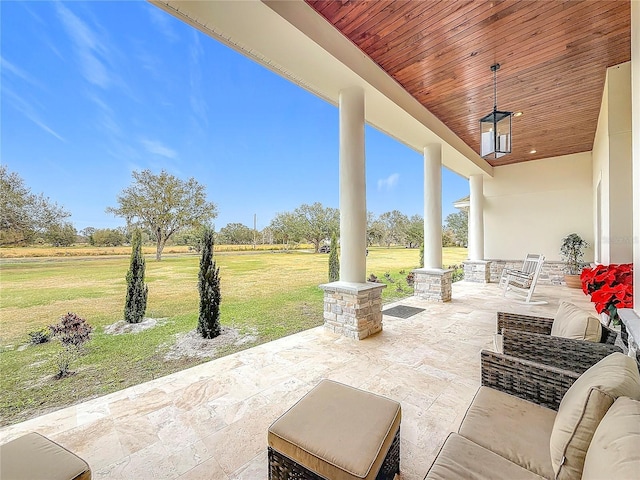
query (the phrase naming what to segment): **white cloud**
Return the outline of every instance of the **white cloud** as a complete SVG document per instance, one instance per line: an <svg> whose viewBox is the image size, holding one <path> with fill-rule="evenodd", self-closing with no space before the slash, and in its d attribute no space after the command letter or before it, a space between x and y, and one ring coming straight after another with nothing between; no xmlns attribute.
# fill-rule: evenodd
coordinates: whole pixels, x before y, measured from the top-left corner
<svg viewBox="0 0 640 480"><path fill-rule="evenodd" d="M137 45L136 47L135 56L142 68L148 71L154 78L158 79L162 79L165 75L165 70L163 67L162 61L160 57L153 55L143 49L142 45Z"/></svg>
<svg viewBox="0 0 640 480"><path fill-rule="evenodd" d="M23 70L17 66L8 61L4 57L0 56L0 62L1 70L3 74L10 73L15 76L23 80L32 85L40 88L44 88L42 84L33 77Z"/></svg>
<svg viewBox="0 0 640 480"><path fill-rule="evenodd" d="M378 179L378 190L387 190L387 191L391 190L398 184L400 176L398 173L393 173L388 177L384 179Z"/></svg>
<svg viewBox="0 0 640 480"><path fill-rule="evenodd" d="M12 90L6 87L3 88L3 93L5 97L14 108L39 127L46 132L57 138L57 139L66 143L66 139L59 134L45 123L41 118L41 116L38 112L36 107L31 103Z"/></svg>
<svg viewBox="0 0 640 480"><path fill-rule="evenodd" d="M67 8L60 3L56 4L58 15L66 31L73 43L80 62L80 68L85 79L91 83L103 88L108 88L113 81L109 72L105 64L108 60L109 49L98 38L94 31L84 22Z"/></svg>
<svg viewBox="0 0 640 480"><path fill-rule="evenodd" d="M190 91L189 95L190 101L190 106L195 115L197 124L208 125L208 111L203 90L202 82L201 59L204 53L203 47L200 42L199 33L194 30L193 35L193 41L189 48L190 87Z"/></svg>
<svg viewBox="0 0 640 480"><path fill-rule="evenodd" d="M167 158L174 159L177 157L177 152L174 150L166 146L159 141L142 138L140 141L144 148L150 153L157 155L163 156Z"/></svg>

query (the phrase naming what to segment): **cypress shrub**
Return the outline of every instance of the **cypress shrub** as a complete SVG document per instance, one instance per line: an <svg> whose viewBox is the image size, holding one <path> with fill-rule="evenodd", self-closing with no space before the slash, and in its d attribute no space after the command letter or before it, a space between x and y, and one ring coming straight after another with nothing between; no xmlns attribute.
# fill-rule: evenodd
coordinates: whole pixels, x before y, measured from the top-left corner
<svg viewBox="0 0 640 480"><path fill-rule="evenodd" d="M198 286L200 297L200 304L197 331L203 338L210 339L214 338L221 334L221 329L219 321L220 312L219 312L221 300L219 270L213 257L214 242L213 231L211 228L206 228L203 232L202 252L199 271L198 282Z"/></svg>
<svg viewBox="0 0 640 480"><path fill-rule="evenodd" d="M421 244L419 255L419 264L420 268L424 268L424 244Z"/></svg>
<svg viewBox="0 0 640 480"><path fill-rule="evenodd" d="M335 232L333 232L331 238L329 260L329 282L334 282L339 280L340 274L340 266L338 254L338 244Z"/></svg>
<svg viewBox="0 0 640 480"><path fill-rule="evenodd" d="M127 323L140 323L144 317L147 303L148 289L144 282L145 270L145 260L142 251L142 238L140 230L136 230L133 234L132 239L132 250L130 262L130 267L126 275L127 289L124 313L124 318Z"/></svg>

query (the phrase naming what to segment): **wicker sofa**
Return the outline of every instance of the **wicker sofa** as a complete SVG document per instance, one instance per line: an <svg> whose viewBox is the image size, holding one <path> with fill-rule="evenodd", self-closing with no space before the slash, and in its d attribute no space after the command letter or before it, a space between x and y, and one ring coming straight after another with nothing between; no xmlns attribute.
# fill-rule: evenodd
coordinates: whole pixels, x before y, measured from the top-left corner
<svg viewBox="0 0 640 480"><path fill-rule="evenodd" d="M481 355L482 383L457 433L450 433L424 480L444 480L464 478L487 479L530 479L553 478L560 480L611 478L632 478L640 469L640 451L636 448L640 438L640 377L637 364L630 358L620 353L610 355L582 374L493 352L483 351Z"/></svg>

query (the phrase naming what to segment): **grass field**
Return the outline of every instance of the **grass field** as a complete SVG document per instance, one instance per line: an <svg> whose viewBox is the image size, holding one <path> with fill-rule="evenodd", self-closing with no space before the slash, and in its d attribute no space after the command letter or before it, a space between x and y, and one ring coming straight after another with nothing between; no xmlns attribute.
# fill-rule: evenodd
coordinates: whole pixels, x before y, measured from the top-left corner
<svg viewBox="0 0 640 480"><path fill-rule="evenodd" d="M6 254L0 265L0 425L12 424L55 409L143 382L201 363L199 358L164 359L165 354L175 342L177 334L188 332L196 328L198 312L197 278L199 257L193 254L166 255L160 263L147 256L147 282L149 286L147 317L162 319L156 327L138 333L113 336L104 333L104 327L122 319L129 256L72 256L18 259ZM322 324L323 293L317 286L327 280L328 255L295 251L284 253L255 252L216 254L222 282L221 323L256 338L252 342L222 347L215 354L221 356ZM57 342L29 345L28 332L55 323L65 312L74 312L87 320L95 329L86 353L72 367L78 374L55 381L55 357L60 348ZM401 248L370 248L367 260L367 271L386 281L384 275L387 271L395 282L382 292L385 303L413 293L406 283L406 274L418 265L418 250ZM466 256L466 249L450 248L444 250L444 265L460 263Z"/></svg>
<svg viewBox="0 0 640 480"><path fill-rule="evenodd" d="M57 257L100 256L129 255L131 251L131 246L105 247L96 247L85 244L80 244L67 247L35 246L4 248L0 248L0 259L5 258ZM215 252L241 252L264 251L279 251L283 250L283 245L279 244L269 245L271 244L259 245L254 249L252 245L215 245ZM181 245L169 245L164 248L163 255L182 254L191 253L190 247ZM156 251L156 246L147 245L142 247L145 255L155 255ZM313 248L312 244L297 244L295 248L287 246L287 249L304 250Z"/></svg>

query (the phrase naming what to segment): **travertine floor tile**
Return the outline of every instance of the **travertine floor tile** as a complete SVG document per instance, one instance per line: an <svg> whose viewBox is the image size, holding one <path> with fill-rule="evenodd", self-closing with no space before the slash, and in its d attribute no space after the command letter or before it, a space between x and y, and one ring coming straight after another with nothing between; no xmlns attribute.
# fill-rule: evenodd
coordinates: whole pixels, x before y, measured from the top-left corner
<svg viewBox="0 0 640 480"><path fill-rule="evenodd" d="M228 478L231 480L243 480L268 479L268 459L267 452L265 451L256 456L247 464L242 467Z"/></svg>
<svg viewBox="0 0 640 480"><path fill-rule="evenodd" d="M91 461L86 460L90 465L92 469L99 469L120 459L126 455L116 430L114 420L110 418L103 418L86 425L80 426L57 435L51 435L50 438L64 447L85 459L91 458Z"/></svg>
<svg viewBox="0 0 640 480"><path fill-rule="evenodd" d="M146 416L134 416L125 420L119 419L114 419L114 426L124 454L130 455L139 451L159 441L160 441L156 428Z"/></svg>
<svg viewBox="0 0 640 480"><path fill-rule="evenodd" d="M183 474L178 477L179 480L228 480L229 477L225 474L215 458L212 457Z"/></svg>

